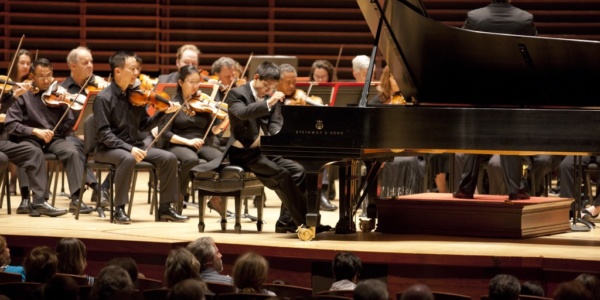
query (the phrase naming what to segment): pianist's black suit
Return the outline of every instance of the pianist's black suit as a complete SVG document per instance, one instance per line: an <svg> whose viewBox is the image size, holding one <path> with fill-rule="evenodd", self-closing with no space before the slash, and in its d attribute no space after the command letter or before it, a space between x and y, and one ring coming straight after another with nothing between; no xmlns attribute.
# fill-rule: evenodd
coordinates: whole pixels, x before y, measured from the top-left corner
<svg viewBox="0 0 600 300"><path fill-rule="evenodd" d="M265 134L276 134L281 128L283 124L283 118L281 114L281 103L279 102L269 109L266 101L255 99L250 86L251 82L231 90L227 98L231 128L232 138L240 142L243 147L235 144L229 147L229 159L232 164L241 166L253 172L261 181L267 187L274 190L281 200L283 205L288 209L293 220L297 225L306 224L307 204L307 198L299 186L304 186L304 182L295 182L294 177L300 181L304 181L304 169L298 163L279 157L267 157L261 154L260 147L252 147L253 143L259 138L260 130Z"/></svg>
<svg viewBox="0 0 600 300"><path fill-rule="evenodd" d="M536 35L537 31L533 22L533 16L529 13L515 7L505 2L500 3L492 3L485 7L468 12L467 18L463 27L464 29L468 29L487 32L526 35ZM513 197L518 194L525 194L521 170L522 166L521 157L517 156L509 156L503 155L500 157L504 175L504 179L509 197ZM458 191L463 194L472 195L475 189L478 174L479 166L483 159L481 156L466 154L462 177Z"/></svg>

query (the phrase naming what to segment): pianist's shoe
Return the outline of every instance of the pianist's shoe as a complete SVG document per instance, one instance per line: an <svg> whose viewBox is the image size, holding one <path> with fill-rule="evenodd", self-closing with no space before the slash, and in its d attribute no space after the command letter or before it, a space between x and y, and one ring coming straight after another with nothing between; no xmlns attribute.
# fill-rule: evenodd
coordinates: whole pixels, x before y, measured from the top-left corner
<svg viewBox="0 0 600 300"><path fill-rule="evenodd" d="M510 194L509 196L509 200L525 200L530 199L530 195L524 192L519 192L515 194Z"/></svg>
<svg viewBox="0 0 600 300"><path fill-rule="evenodd" d="M474 199L473 194L466 193L461 191L457 191L452 194L453 198L470 199Z"/></svg>

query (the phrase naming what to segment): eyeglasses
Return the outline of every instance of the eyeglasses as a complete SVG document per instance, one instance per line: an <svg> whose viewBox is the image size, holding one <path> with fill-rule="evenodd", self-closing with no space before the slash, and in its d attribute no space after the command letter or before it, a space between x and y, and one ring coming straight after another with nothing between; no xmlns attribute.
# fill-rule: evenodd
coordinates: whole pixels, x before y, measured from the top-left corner
<svg viewBox="0 0 600 300"><path fill-rule="evenodd" d="M269 89L270 90L275 90L275 89L277 86L277 84L271 85L266 81L264 80L260 81L262 82L263 86Z"/></svg>
<svg viewBox="0 0 600 300"><path fill-rule="evenodd" d="M51 72L50 74L44 75L35 75L35 78L39 80L51 80L53 77Z"/></svg>
<svg viewBox="0 0 600 300"><path fill-rule="evenodd" d="M202 82L198 81L183 81L186 83L192 86L198 85Z"/></svg>

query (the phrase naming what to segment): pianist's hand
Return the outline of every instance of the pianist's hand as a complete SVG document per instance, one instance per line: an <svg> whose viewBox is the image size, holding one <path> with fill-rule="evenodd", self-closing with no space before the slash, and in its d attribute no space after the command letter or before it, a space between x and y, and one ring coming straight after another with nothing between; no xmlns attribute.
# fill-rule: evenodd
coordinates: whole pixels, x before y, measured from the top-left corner
<svg viewBox="0 0 600 300"><path fill-rule="evenodd" d="M282 92L278 91L274 93L273 94L267 101L269 106L269 107L273 107L277 102L283 102L285 98L285 94Z"/></svg>

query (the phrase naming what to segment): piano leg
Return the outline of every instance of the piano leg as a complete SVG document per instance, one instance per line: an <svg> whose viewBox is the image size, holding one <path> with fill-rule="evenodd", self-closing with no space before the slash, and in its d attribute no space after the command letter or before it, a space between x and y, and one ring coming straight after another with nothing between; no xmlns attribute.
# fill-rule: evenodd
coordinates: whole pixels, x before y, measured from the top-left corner
<svg viewBox="0 0 600 300"><path fill-rule="evenodd" d="M306 176L305 179L307 188L306 192L308 203L307 202L306 226L315 228L320 222L319 204L319 200L320 200L318 196L321 189L322 172L306 172ZM318 187L316 189L312 187Z"/></svg>
<svg viewBox="0 0 600 300"><path fill-rule="evenodd" d="M353 204L351 199L358 199L358 188L361 177L360 170L361 164L359 160L353 160L349 161L341 162L339 184L340 184L339 193L340 206L339 209L339 220L335 228L335 234L347 234L356 232L356 225L354 221Z"/></svg>

